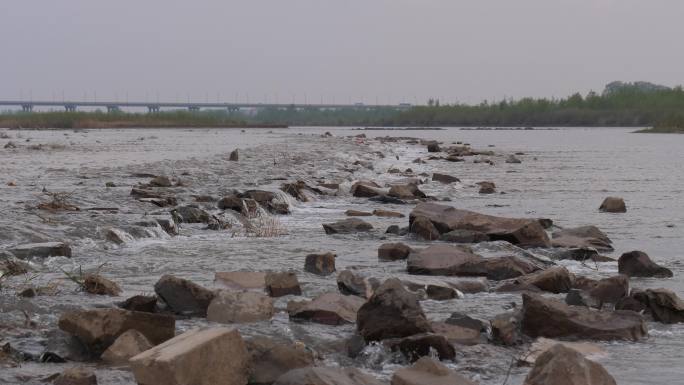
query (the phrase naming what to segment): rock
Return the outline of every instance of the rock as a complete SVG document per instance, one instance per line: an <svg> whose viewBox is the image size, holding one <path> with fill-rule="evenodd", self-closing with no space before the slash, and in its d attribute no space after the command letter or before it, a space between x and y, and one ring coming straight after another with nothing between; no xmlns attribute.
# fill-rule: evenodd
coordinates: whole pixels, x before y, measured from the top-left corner
<svg viewBox="0 0 684 385"><path fill-rule="evenodd" d="M165 302L171 311L178 314L201 316L206 316L207 308L214 297L214 292L198 285L188 280L169 275L163 275L160 279L154 286L155 293Z"/></svg>
<svg viewBox="0 0 684 385"><path fill-rule="evenodd" d="M453 312L449 318L443 322L447 324L475 330L479 333L479 332L486 331L487 325L484 321L477 319L471 317L465 314L457 312Z"/></svg>
<svg viewBox="0 0 684 385"><path fill-rule="evenodd" d="M256 211L258 203L250 199L245 199L239 198L234 195L224 197L217 202L217 207L221 210L232 210L246 215L250 212Z"/></svg>
<svg viewBox="0 0 684 385"><path fill-rule="evenodd" d="M428 299L440 301L453 299L459 297L455 289L448 287L436 285L427 285L426 292Z"/></svg>
<svg viewBox="0 0 684 385"><path fill-rule="evenodd" d="M437 181L444 184L449 184L453 183L460 182L460 179L456 177L450 175L438 173L433 173L432 177L432 181Z"/></svg>
<svg viewBox="0 0 684 385"><path fill-rule="evenodd" d="M373 216L373 213L354 210L347 210L345 213L346 216L358 217L363 216Z"/></svg>
<svg viewBox="0 0 684 385"><path fill-rule="evenodd" d="M439 142L434 141L432 142L427 143L427 151L431 153L438 152L442 151L438 143Z"/></svg>
<svg viewBox="0 0 684 385"><path fill-rule="evenodd" d="M594 298L590 296L588 292L578 289L570 289L565 298L565 303L569 305L576 306L581 306L598 308L600 307L598 301Z"/></svg>
<svg viewBox="0 0 684 385"><path fill-rule="evenodd" d="M557 300L544 298L540 295L523 293L523 310L522 329L525 334L534 337L591 339L602 340L630 340L637 341L647 337L647 329L643 318L640 314L629 311L604 312L594 311L584 307L570 306Z"/></svg>
<svg viewBox="0 0 684 385"><path fill-rule="evenodd" d="M404 185L392 185L388 193L388 196L397 198L402 199L411 199L426 198L426 195L414 184L408 184Z"/></svg>
<svg viewBox="0 0 684 385"><path fill-rule="evenodd" d="M229 161L239 161L239 151L240 150L236 149L232 151L229 156Z"/></svg>
<svg viewBox="0 0 684 385"><path fill-rule="evenodd" d="M207 321L229 324L236 323L251 323L270 319L275 312L272 299L264 294L251 291L238 292L236 291L219 291L211 302L207 309Z"/></svg>
<svg viewBox="0 0 684 385"><path fill-rule="evenodd" d="M141 333L153 344L159 344L173 337L175 333L175 318L169 315L130 311L112 308L106 309L71 311L62 314L59 320L59 328L64 331L77 337L83 344L87 346L92 354L100 355L107 348L121 335L130 329L134 329Z"/></svg>
<svg viewBox="0 0 684 385"><path fill-rule="evenodd" d="M36 243L20 245L8 250L11 253L17 258L21 259L40 258L45 258L57 256L62 256L70 258L72 256L72 252L70 246L62 242L48 242L44 243Z"/></svg>
<svg viewBox="0 0 684 385"><path fill-rule="evenodd" d="M544 353L559 344L566 347L574 350L586 357L587 356L602 356L607 354L603 348L593 343L581 342L571 342L561 341L540 337L532 343L527 354L522 358L522 363L530 365L534 365L537 359Z"/></svg>
<svg viewBox="0 0 684 385"><path fill-rule="evenodd" d="M382 194L384 192L380 188L380 186L372 182L366 182L360 181L353 184L351 188L351 194L355 197L362 197L366 198L375 197Z"/></svg>
<svg viewBox="0 0 684 385"><path fill-rule="evenodd" d="M275 193L270 191L260 190L249 190L237 195L237 197L248 203L248 199L254 201L267 210L272 213L285 215L290 213L289 206L287 203L277 201Z"/></svg>
<svg viewBox="0 0 684 385"><path fill-rule="evenodd" d="M436 240L440 238L440 233L430 220L426 217L422 216L416 216L410 222L409 231L424 239L429 241Z"/></svg>
<svg viewBox="0 0 684 385"><path fill-rule="evenodd" d="M443 336L451 343L456 344L470 346L481 343L481 331L441 322L431 322L431 326L435 334Z"/></svg>
<svg viewBox="0 0 684 385"><path fill-rule="evenodd" d="M367 341L377 341L390 338L401 338L417 334L431 332L432 330L421 307L417 296L407 291L398 279L394 278L386 281L380 286L366 303L359 309L357 319L357 329L359 333Z"/></svg>
<svg viewBox="0 0 684 385"><path fill-rule="evenodd" d="M323 191L317 188L310 186L305 182L301 180L293 183L286 183L281 185L280 189L285 192L302 202L308 202L312 200L310 195L314 195L312 196L323 194Z"/></svg>
<svg viewBox="0 0 684 385"><path fill-rule="evenodd" d="M372 225L364 221L357 218L349 218L347 219L332 223L322 224L326 234L344 234L362 232L367 232L373 229Z"/></svg>
<svg viewBox="0 0 684 385"><path fill-rule="evenodd" d="M405 216L404 214L397 212L379 209L375 209L372 214L375 216L381 217L392 218L404 218Z"/></svg>
<svg viewBox="0 0 684 385"><path fill-rule="evenodd" d="M261 336L257 336L246 341L247 350L250 358L249 385L268 385L272 384L281 376L291 370L310 366L314 364L314 358L312 353L302 345L293 344L289 342L276 340Z"/></svg>
<svg viewBox="0 0 684 385"><path fill-rule="evenodd" d="M614 262L615 260L609 257L603 256L599 254L598 250L592 247L583 247L579 248L575 248L563 249L558 252L554 252L552 258L560 260L573 260L583 262L587 261L602 262Z"/></svg>
<svg viewBox="0 0 684 385"><path fill-rule="evenodd" d="M446 242L461 243L477 243L489 241L489 237L484 233L476 231L466 230L454 230L441 235L440 235L439 239Z"/></svg>
<svg viewBox="0 0 684 385"><path fill-rule="evenodd" d="M387 195L380 195L375 197L369 198L369 201L376 202L384 204L391 204L402 205L407 203L405 201L395 197L391 197Z"/></svg>
<svg viewBox="0 0 684 385"><path fill-rule="evenodd" d="M481 264L484 270L488 279L497 281L510 279L525 275L538 271L540 268L533 264L516 256L503 256L505 257L488 258L481 262Z"/></svg>
<svg viewBox="0 0 684 385"><path fill-rule="evenodd" d="M122 302L117 304L117 306L123 309L133 311L146 312L153 313L157 311L157 297L155 296L136 295L136 296L131 297Z"/></svg>
<svg viewBox="0 0 684 385"><path fill-rule="evenodd" d="M234 290L251 290L262 291L266 290L266 279L267 273L261 272L253 272L238 271L234 272L215 272L215 282L219 283L228 288Z"/></svg>
<svg viewBox="0 0 684 385"><path fill-rule="evenodd" d="M492 194L496 192L496 187L494 183L494 182L487 181L483 181L476 184L480 186L479 193L482 194Z"/></svg>
<svg viewBox="0 0 684 385"><path fill-rule="evenodd" d="M155 176L149 183L150 186L157 187L172 187L173 185L170 179L166 176Z"/></svg>
<svg viewBox="0 0 684 385"><path fill-rule="evenodd" d="M311 301L305 303L301 306L296 307L292 312L289 312L290 318L294 320L307 320L313 322L329 325L340 325L346 323L354 323L357 319L357 313L359 309L364 303L363 299L352 295L348 296L335 293L325 293L315 298Z"/></svg>
<svg viewBox="0 0 684 385"><path fill-rule="evenodd" d="M599 308L602 308L603 304L608 303L615 304L621 299L629 295L630 286L629 285L629 278L624 275L618 275L596 281L594 285L588 291L588 295L597 301Z"/></svg>
<svg viewBox="0 0 684 385"><path fill-rule="evenodd" d="M545 231L536 219L508 218L487 215L465 210L460 210L453 207L434 203L420 203L412 211L409 218L411 231L414 232L413 222L420 217L425 217L431 222L441 235L456 230L465 230L476 231L486 234L491 241L504 240L521 247L550 247L550 241Z"/></svg>
<svg viewBox="0 0 684 385"><path fill-rule="evenodd" d="M354 295L365 298L370 298L375 290L381 283L375 278L368 278L358 274L354 274L354 272L347 269L339 273L337 277L337 282L338 288L343 295Z"/></svg>
<svg viewBox="0 0 684 385"><path fill-rule="evenodd" d="M525 379L524 385L618 385L613 377L599 364L585 358L578 352L561 344L557 344L539 356L534 366Z"/></svg>
<svg viewBox="0 0 684 385"><path fill-rule="evenodd" d="M280 297L288 295L301 295L302 293L300 285L297 276L295 272L276 272L272 273L267 273L265 279L266 290L271 297Z"/></svg>
<svg viewBox="0 0 684 385"><path fill-rule="evenodd" d="M463 293L467 293L471 294L476 293L489 291L489 287L488 283L486 279L460 279L456 281L448 281L449 285Z"/></svg>
<svg viewBox="0 0 684 385"><path fill-rule="evenodd" d="M599 251L613 251L612 242L609 237L595 226L582 226L580 227L560 230L552 233L552 247L577 248L593 248Z"/></svg>
<svg viewBox="0 0 684 385"><path fill-rule="evenodd" d="M175 236L179 234L178 228L176 224L176 223L169 219L156 219L157 222L164 231L168 234L172 236Z"/></svg>
<svg viewBox="0 0 684 385"><path fill-rule="evenodd" d="M496 289L497 292L505 292L527 290L535 291L535 288L539 290L554 293L566 293L573 287L574 281L574 275L568 271L565 267L560 266L556 266L543 270L522 276L508 282L505 282Z"/></svg>
<svg viewBox="0 0 684 385"><path fill-rule="evenodd" d="M304 270L311 273L324 276L332 274L336 271L335 264L336 254L329 252L321 254L310 254L306 256Z"/></svg>
<svg viewBox="0 0 684 385"><path fill-rule="evenodd" d="M639 291L633 294L633 297L639 302L648 310L655 321L668 324L679 323L684 323L684 302L673 292L669 290L660 288L662 289L648 289L644 291Z"/></svg>
<svg viewBox="0 0 684 385"><path fill-rule="evenodd" d="M600 206L599 211L603 212L616 213L623 213L627 212L625 203L623 198L617 197L607 197Z"/></svg>
<svg viewBox="0 0 684 385"><path fill-rule="evenodd" d="M81 286L83 290L91 294L102 295L117 296L121 293L121 289L118 284L110 280L105 278L98 274L89 273L84 276L83 282Z"/></svg>
<svg viewBox="0 0 684 385"><path fill-rule="evenodd" d="M384 344L389 346L392 351L400 351L410 362L414 362L423 357L431 356L431 351L436 352L437 357L441 360L455 360L455 349L444 336L430 333L409 336L401 339L393 339L384 341Z"/></svg>
<svg viewBox="0 0 684 385"><path fill-rule="evenodd" d="M116 339L112 345L102 354L101 359L108 364L113 365L127 365L130 358L147 350L152 348L153 346L144 335L134 329L129 329Z"/></svg>
<svg viewBox="0 0 684 385"><path fill-rule="evenodd" d="M0 251L0 276L6 277L20 275L25 274L32 270L30 265L27 263L14 257L10 252L4 252Z"/></svg>
<svg viewBox="0 0 684 385"><path fill-rule="evenodd" d="M244 342L237 329L225 327L217 327L206 329L194 329L184 333L164 343L133 357L130 361L137 383L147 385L213 385L217 384L232 385L244 385L248 383L249 363L249 356Z"/></svg>
<svg viewBox="0 0 684 385"><path fill-rule="evenodd" d="M385 243L379 247L378 252L378 259L381 261L390 261L403 260L408 258L412 250L409 246L403 243Z"/></svg>
<svg viewBox="0 0 684 385"><path fill-rule="evenodd" d="M505 161L506 163L517 164L522 163L522 161L514 155L512 154L508 156Z"/></svg>
<svg viewBox="0 0 684 385"><path fill-rule="evenodd" d="M633 251L622 254L618 261L618 270L620 274L624 274L630 277L649 277L668 278L673 276L672 271L653 262L645 252L639 251Z"/></svg>
<svg viewBox="0 0 684 385"><path fill-rule="evenodd" d="M426 275L461 276L481 276L485 274L482 268L482 263L484 259L467 248L448 245L441 244L431 246L418 252L413 253L408 257L407 264L407 270L409 274Z"/></svg>
<svg viewBox="0 0 684 385"><path fill-rule="evenodd" d="M208 223L211 219L211 215L205 211L196 207L188 206L182 206L175 209L175 213L177 213L178 218L184 223Z"/></svg>
<svg viewBox="0 0 684 385"><path fill-rule="evenodd" d="M309 366L309 367L292 370L281 376L273 385L384 385L382 382L371 376L366 374L355 368L319 367Z"/></svg>
<svg viewBox="0 0 684 385"><path fill-rule="evenodd" d="M522 339L521 327L522 313L518 310L514 310L513 312L505 313L498 315L490 321L491 329L492 342L499 345L510 346L518 345Z"/></svg>
<svg viewBox="0 0 684 385"><path fill-rule="evenodd" d="M73 368L68 368L62 373L58 376L51 382L55 385L97 385L97 379L95 374L90 369L79 367L75 367Z"/></svg>
<svg viewBox="0 0 684 385"><path fill-rule="evenodd" d="M394 373L391 380L391 385L476 385L476 383L451 370L434 359L426 357L422 357L410 367L401 368Z"/></svg>
<svg viewBox="0 0 684 385"><path fill-rule="evenodd" d="M552 219L546 218L539 218L538 220L541 226L545 229L550 229L553 225L554 224Z"/></svg>

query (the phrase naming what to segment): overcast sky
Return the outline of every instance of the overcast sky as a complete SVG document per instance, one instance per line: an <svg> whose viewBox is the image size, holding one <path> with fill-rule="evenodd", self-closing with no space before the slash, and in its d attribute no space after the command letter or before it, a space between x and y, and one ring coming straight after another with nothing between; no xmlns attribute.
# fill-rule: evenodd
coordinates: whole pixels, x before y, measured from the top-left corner
<svg viewBox="0 0 684 385"><path fill-rule="evenodd" d="M431 96L449 102L468 102L526 96L564 96L576 91L602 90L606 83L615 80L645 80L670 85L684 84L684 0L199 0L125 0L107 1L85 0L0 0L0 99L26 98L41 99L94 99L164 100L225 101L240 101L319 102L423 102Z"/></svg>

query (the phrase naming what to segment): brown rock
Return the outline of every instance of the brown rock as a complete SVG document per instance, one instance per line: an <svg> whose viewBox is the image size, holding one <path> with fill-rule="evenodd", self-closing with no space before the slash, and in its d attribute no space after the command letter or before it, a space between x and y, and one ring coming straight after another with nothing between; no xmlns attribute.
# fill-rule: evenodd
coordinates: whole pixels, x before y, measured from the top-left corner
<svg viewBox="0 0 684 385"><path fill-rule="evenodd" d="M424 239L429 241L436 240L440 238L440 233L430 220L426 217L422 216L418 216L410 221L409 231Z"/></svg>
<svg viewBox="0 0 684 385"><path fill-rule="evenodd" d="M134 311L154 313L157 309L157 296L151 296L137 295L132 297L131 297L122 302L118 303L117 306L123 309Z"/></svg>
<svg viewBox="0 0 684 385"><path fill-rule="evenodd" d="M498 315L490 321L492 333L492 342L496 344L507 346L513 346L518 344L522 341L521 326L521 320L522 314L519 310Z"/></svg>
<svg viewBox="0 0 684 385"><path fill-rule="evenodd" d="M60 318L59 323L60 329L75 336L88 347L91 353L99 355L106 349L121 335L130 329L134 329L141 333L153 344L159 344L173 337L175 333L175 320L173 316L161 314L128 311L120 309L98 309L94 310L72 311L64 313Z"/></svg>
<svg viewBox="0 0 684 385"><path fill-rule="evenodd" d="M407 291L398 279L388 279L378 288L370 299L359 309L357 319L357 329L366 341L376 341L391 338L399 338L432 331L418 300L417 296Z"/></svg>
<svg viewBox="0 0 684 385"><path fill-rule="evenodd" d="M482 194L492 194L496 192L496 187L494 183L495 182L485 181L484 181L476 183L480 186L479 193Z"/></svg>
<svg viewBox="0 0 684 385"><path fill-rule="evenodd" d="M292 370L281 376L273 385L383 385L383 383L371 376L366 374L355 368L342 368L320 367L309 366L309 367Z"/></svg>
<svg viewBox="0 0 684 385"><path fill-rule="evenodd" d="M354 323L357 319L357 313L359 309L365 302L362 298L351 295L343 295L336 293L324 293L313 299L313 300L292 308L292 312L288 310L291 319L296 320L307 320L313 322L329 325L340 325L346 323Z"/></svg>
<svg viewBox="0 0 684 385"><path fill-rule="evenodd" d="M311 273L324 276L332 274L336 271L335 264L336 254L329 252L322 254L311 254L306 256L305 261L305 265L304 270Z"/></svg>
<svg viewBox="0 0 684 385"><path fill-rule="evenodd" d="M266 274L265 281L266 289L271 297L280 297L288 295L301 295L302 293L301 288L296 273L292 272L278 272L276 273L270 273Z"/></svg>
<svg viewBox="0 0 684 385"><path fill-rule="evenodd" d="M684 302L672 291L665 289L648 289L644 291L637 291L632 296L645 307L650 313L655 321L668 324L684 322Z"/></svg>
<svg viewBox="0 0 684 385"><path fill-rule="evenodd" d="M380 246L378 250L378 259L381 261L393 261L407 259L410 254L412 250L409 246L403 243L387 243Z"/></svg>
<svg viewBox="0 0 684 385"><path fill-rule="evenodd" d="M249 385L268 385L272 384L281 376L291 370L310 366L314 364L314 357L310 350L306 349L303 344L295 344L285 341L281 341L261 336L257 336L246 341L246 345L250 358L250 368Z"/></svg>
<svg viewBox="0 0 684 385"><path fill-rule="evenodd" d="M487 278L493 280L504 280L514 278L535 272L541 269L537 266L516 256L503 256L505 257L487 258L482 262L482 266L486 273Z"/></svg>
<svg viewBox="0 0 684 385"><path fill-rule="evenodd" d="M441 360L454 360L456 352L454 348L445 336L429 333L408 336L400 339L385 340L384 344L389 346L392 351L400 351L410 362L414 362L423 357L430 356L432 350L437 353L437 357Z"/></svg>
<svg viewBox="0 0 684 385"><path fill-rule="evenodd" d="M561 341L540 337L531 344L529 350L529 354L527 354L522 358L522 363L530 365L534 365L537 359L544 353L548 351L555 346L559 344L576 351L584 356L602 356L607 354L603 348L593 343L581 342L573 342Z"/></svg>
<svg viewBox="0 0 684 385"><path fill-rule="evenodd" d="M639 340L647 336L647 329L643 318L640 314L629 311L604 312L594 311L584 307L574 306L569 306L562 302L551 299L547 299L535 294L523 293L523 310L522 329L524 333L532 337L542 337L555 338L562 337L584 339L611 340Z"/></svg>
<svg viewBox="0 0 684 385"><path fill-rule="evenodd" d="M416 361L413 366L402 368L396 371L392 377L391 385L476 385L476 383L451 370L437 361L428 357L424 357Z"/></svg>
<svg viewBox="0 0 684 385"><path fill-rule="evenodd" d="M574 285L574 275L568 271L565 267L560 266L556 266L544 270L538 271L534 273L519 277L513 280L505 282L496 289L497 292L526 291L534 291L538 290L556 293L567 293Z"/></svg>
<svg viewBox="0 0 684 385"><path fill-rule="evenodd" d="M198 285L188 280L169 275L163 275L160 279L154 286L155 293L168 305L169 309L178 314L206 316L207 307L214 297L214 292Z"/></svg>
<svg viewBox="0 0 684 385"><path fill-rule="evenodd" d="M231 290L249 290L262 291L266 289L266 279L267 273L261 272L251 272L238 271L234 272L215 272L215 282L219 283Z"/></svg>
<svg viewBox="0 0 684 385"><path fill-rule="evenodd" d="M232 151L229 156L229 161L239 161L239 153L238 149L236 149Z"/></svg>
<svg viewBox="0 0 684 385"><path fill-rule="evenodd" d="M356 218L349 218L344 220L343 220L332 223L323 224L324 231L328 234L344 234L362 232L367 232L373 229L372 225L360 219Z"/></svg>
<svg viewBox="0 0 684 385"><path fill-rule="evenodd" d="M117 296L121 293L121 289L118 284L98 274L89 273L84 276L83 284L81 286L83 290L91 294L102 295Z"/></svg>
<svg viewBox="0 0 684 385"><path fill-rule="evenodd" d="M356 274L352 271L347 269L339 273L337 277L337 284L341 293L345 295L354 295L365 298L370 298L375 290L381 283L375 278L369 278L365 277L360 274Z"/></svg>
<svg viewBox="0 0 684 385"><path fill-rule="evenodd" d="M380 186L376 184L371 182L366 182L360 181L353 184L351 188L351 194L355 197L366 197L364 198L374 197L382 194L384 192L380 188Z"/></svg>
<svg viewBox="0 0 684 385"><path fill-rule="evenodd" d="M58 376L57 376L53 382L54 385L97 385L97 379L95 373L88 369L76 367L67 369L62 373Z"/></svg>
<svg viewBox="0 0 684 385"><path fill-rule="evenodd" d="M131 358L153 347L153 346L143 334L134 329L129 329L116 339L112 345L102 354L101 359L105 362L111 365L127 365L130 358Z"/></svg>
<svg viewBox="0 0 684 385"><path fill-rule="evenodd" d="M432 177L432 181L437 181L444 184L449 184L457 182L460 182L460 179L456 177L450 175L437 173L433 173Z"/></svg>
<svg viewBox="0 0 684 385"><path fill-rule="evenodd" d="M47 258L53 256L62 256L70 258L72 256L72 252L70 246L62 242L48 242L44 243L36 243L20 245L8 250L11 253L17 258L21 259L38 258Z"/></svg>
<svg viewBox="0 0 684 385"><path fill-rule="evenodd" d="M272 299L264 294L251 291L238 292L234 291L219 291L208 307L207 312L207 321L230 324L235 323L248 323L261 321L270 319L275 312Z"/></svg>
<svg viewBox="0 0 684 385"><path fill-rule="evenodd" d="M358 217L365 216L373 216L373 213L354 210L347 210L345 213L346 216Z"/></svg>
<svg viewBox="0 0 684 385"><path fill-rule="evenodd" d="M622 254L618 261L618 270L620 274L624 274L630 277L652 277L665 278L672 277L673 275L672 271L653 262L647 254L641 251L632 251L627 253Z"/></svg>
<svg viewBox="0 0 684 385"><path fill-rule="evenodd" d="M426 198L426 195L414 184L408 184L404 185L395 185L391 186L388 194L389 196L401 199L411 199Z"/></svg>
<svg viewBox="0 0 684 385"><path fill-rule="evenodd" d="M442 322L432 322L431 326L435 334L442 335L451 343L463 345L476 345L480 343L480 331L473 329Z"/></svg>
<svg viewBox="0 0 684 385"><path fill-rule="evenodd" d="M248 383L249 361L249 356L244 342L239 332L235 328L221 327L205 329L193 329L134 357L130 361L136 380L138 384L151 385L213 385L217 384L234 385L244 385Z"/></svg>
<svg viewBox="0 0 684 385"><path fill-rule="evenodd" d="M577 248L593 248L599 251L613 251L612 242L609 237L595 226L580 226L582 227L564 229L552 233L552 247Z"/></svg>
<svg viewBox="0 0 684 385"><path fill-rule="evenodd" d="M619 197L607 197L602 203L598 211L604 212L615 213L624 213L627 211L625 203L623 199Z"/></svg>
<svg viewBox="0 0 684 385"><path fill-rule="evenodd" d="M524 385L617 385L612 376L599 364L585 358L578 352L560 344L559 343L541 355L536 361L535 365L525 379Z"/></svg>
<svg viewBox="0 0 684 385"><path fill-rule="evenodd" d="M372 214L379 217L398 218L404 218L405 216L404 214L397 212L379 209L375 209Z"/></svg>
<svg viewBox="0 0 684 385"><path fill-rule="evenodd" d="M150 186L157 187L172 187L173 185L170 179L166 176L156 176L156 177L152 179L149 183Z"/></svg>
<svg viewBox="0 0 684 385"><path fill-rule="evenodd" d="M410 255L407 261L407 270L410 274L429 275L460 276L480 276L485 275L482 269L483 257L473 253L470 249L462 247L441 244L439 245L434 245Z"/></svg>
<svg viewBox="0 0 684 385"><path fill-rule="evenodd" d="M448 287L436 285L427 285L426 292L427 297L432 300L442 301L443 300L448 300L452 299L457 298L457 293L455 289Z"/></svg>

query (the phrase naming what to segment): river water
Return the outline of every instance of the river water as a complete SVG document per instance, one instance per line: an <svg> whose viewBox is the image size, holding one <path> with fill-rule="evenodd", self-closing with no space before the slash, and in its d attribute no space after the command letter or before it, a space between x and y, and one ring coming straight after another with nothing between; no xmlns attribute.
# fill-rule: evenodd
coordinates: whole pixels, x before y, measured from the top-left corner
<svg viewBox="0 0 684 385"><path fill-rule="evenodd" d="M362 131L370 138L363 142L346 137L361 133L348 128L295 128L274 130L202 129L145 129L61 131L1 131L19 148L0 150L0 250L22 243L62 240L71 243L74 257L33 261L34 274L7 279L0 298L0 337L22 351L36 355L60 345L53 336L60 313L71 308L106 306L132 295L152 292L154 283L164 274L174 274L210 288L219 288L213 281L215 271L296 270L306 298L338 289L334 277L321 277L302 272L304 255L314 252L335 251L338 271L353 266L369 276L411 278L405 274L405 262L377 263L377 248L381 243L400 240L383 232L388 225L407 226L408 218L366 218L377 230L367 235L325 235L320 224L344 218L346 209L370 211L380 206L347 194L353 179L371 179L382 183L402 178L386 171L391 168L411 169L416 173L444 172L459 177L462 182L448 186L430 182L420 186L428 195L449 199L454 207L503 216L551 218L560 228L594 224L608 234L615 244L614 258L627 251L642 250L675 273L673 279L632 279L632 287L666 287L684 297L684 183L683 162L684 135L630 134L631 129L597 128L568 128L548 130L508 130ZM287 234L270 238L247 237L237 232L203 230L201 226L183 225L180 236L170 237L162 233L116 245L103 238L105 228L121 229L163 210L129 197L131 187L150 180L133 176L136 172L180 177L185 187L173 188L177 196L189 204L194 194L220 197L233 191L257 188L276 191L283 179L342 182L341 193L303 204L283 196L292 206L292 215L277 217ZM599 343L608 354L597 358L620 384L674 384L682 380L684 356L684 325L649 324L650 339L637 343ZM355 361L343 355L344 340L353 333L353 325L334 327L289 322L285 312L279 312L271 321L239 326L244 335L282 335L306 343L321 355L324 364L357 366L384 379L401 365L395 356L371 346ZM490 345L458 348L458 361L450 366L482 384L503 384L515 351ZM493 167L485 163L432 161L414 165L413 159L427 156L424 146L371 140L388 135L470 143L474 148L495 151ZM485 320L503 312L513 302L521 303L520 295L479 293L448 301L422 301L422 305L430 319L442 320L457 310ZM80 267L85 270L100 269L103 275L118 282L125 291L117 298L81 294L60 270L73 271ZM24 363L20 368L0 369L0 383L38 383L39 378L65 369L63 364ZM46 213L32 208L44 198L43 189L69 193L70 202L82 208L105 207L119 208L114 212L84 210L68 213ZM617 263L602 263L597 269L574 262L564 262L574 273L603 278L617 273ZM94 365L100 384L134 384L131 373ZM597 212L603 198L613 195L624 197L629 211L623 215ZM26 299L14 295L17 288L27 285L51 285L57 293ZM480 195L474 183L491 179L504 194ZM507 384L521 384L528 368L513 367ZM179 331L206 324L202 319L179 320ZM505 164L506 155L522 151L522 164ZM498 253L499 245L482 245L475 249L485 255ZM412 205L382 205L386 209L409 214ZM240 147L241 162L229 162L228 152ZM372 169L352 165L356 160L372 163ZM401 238L412 246L425 246L424 242ZM275 305L283 310L289 298L280 298ZM23 327L27 315L36 326ZM210 202L205 208L218 212ZM333 137L320 136L328 130ZM104 187L110 181L117 187Z"/></svg>

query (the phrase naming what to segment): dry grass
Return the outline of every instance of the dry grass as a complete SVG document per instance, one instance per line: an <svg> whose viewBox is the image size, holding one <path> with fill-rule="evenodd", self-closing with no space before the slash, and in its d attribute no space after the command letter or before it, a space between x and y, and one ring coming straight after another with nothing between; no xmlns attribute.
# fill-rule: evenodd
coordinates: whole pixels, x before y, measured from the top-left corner
<svg viewBox="0 0 684 385"><path fill-rule="evenodd" d="M79 211L80 208L68 202L73 194L74 193L64 192L51 192L45 191L41 194L51 199L48 201L39 203L37 206L38 209L52 211Z"/></svg>
<svg viewBox="0 0 684 385"><path fill-rule="evenodd" d="M266 238L278 237L287 234L287 230L277 217L269 215L261 210L258 205L254 206L248 206L244 200L243 202L243 214L241 214L239 219L243 226L245 232L247 237Z"/></svg>

